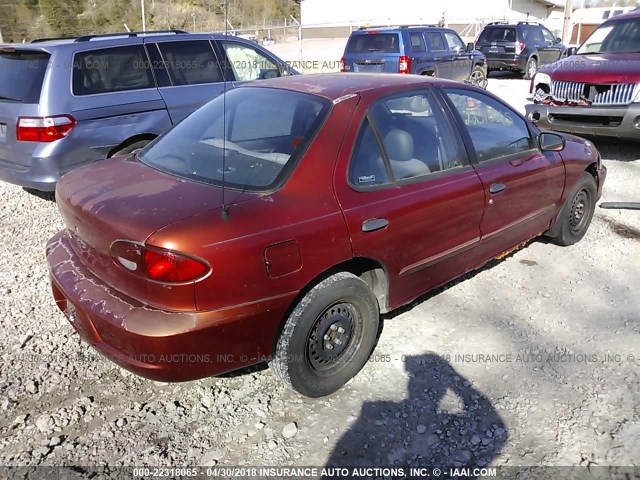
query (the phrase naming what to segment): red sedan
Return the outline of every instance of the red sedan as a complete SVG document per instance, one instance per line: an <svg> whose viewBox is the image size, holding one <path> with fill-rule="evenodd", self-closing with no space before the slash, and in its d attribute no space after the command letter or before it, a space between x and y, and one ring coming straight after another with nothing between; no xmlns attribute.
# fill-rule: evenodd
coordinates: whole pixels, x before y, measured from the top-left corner
<svg viewBox="0 0 640 480"><path fill-rule="evenodd" d="M110 359L140 375L164 381L182 381L218 374L269 360L276 377L306 396L324 396L337 390L363 367L376 344L380 316L543 233L568 246L584 237L607 173L591 142L568 135L543 133L496 97L473 86L419 76L340 74L284 77L238 88L206 105L140 152L75 170L58 181L56 198L67 227L51 239L46 249L56 302L82 337Z"/></svg>

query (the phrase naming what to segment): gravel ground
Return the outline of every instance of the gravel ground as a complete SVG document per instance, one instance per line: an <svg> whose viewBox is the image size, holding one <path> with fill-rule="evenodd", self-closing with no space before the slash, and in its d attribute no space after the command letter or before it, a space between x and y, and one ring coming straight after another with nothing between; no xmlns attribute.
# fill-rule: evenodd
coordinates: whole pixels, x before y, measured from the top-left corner
<svg viewBox="0 0 640 480"><path fill-rule="evenodd" d="M563 249L541 240L385 318L383 332L371 362L354 380L333 396L316 400L302 398L283 388L265 368L234 375L180 384L164 384L141 379L108 362L82 342L56 307L49 289L44 252L45 241L63 227L54 202L5 183L0 184L0 336L0 465L321 465L330 464L569 465L638 465L640 461L640 269L640 212L597 209L591 229L579 245ZM603 200L640 201L640 151L637 145L598 143L609 171ZM491 80L491 87L523 99L526 95L526 81Z"/></svg>

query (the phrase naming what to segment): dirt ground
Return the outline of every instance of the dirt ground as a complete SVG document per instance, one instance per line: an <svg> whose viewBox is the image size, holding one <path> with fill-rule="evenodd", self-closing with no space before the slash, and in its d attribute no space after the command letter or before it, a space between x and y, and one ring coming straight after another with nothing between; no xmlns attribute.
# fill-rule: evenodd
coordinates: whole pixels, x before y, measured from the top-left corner
<svg viewBox="0 0 640 480"><path fill-rule="evenodd" d="M577 245L564 249L539 239L517 252L384 318L384 328L371 361L355 379L331 397L313 400L301 397L279 385L268 369L260 368L240 374L180 384L163 384L136 377L107 361L84 344L55 306L49 289L44 252L45 241L63 226L54 203L45 195L37 196L14 186L0 183L0 465L328 465L414 465L419 464L516 466L521 465L639 465L640 453L640 212L597 209L589 234ZM640 201L640 149L637 144L597 142L609 171L603 201ZM526 103L528 82L508 78L490 79L489 89L520 108Z"/></svg>

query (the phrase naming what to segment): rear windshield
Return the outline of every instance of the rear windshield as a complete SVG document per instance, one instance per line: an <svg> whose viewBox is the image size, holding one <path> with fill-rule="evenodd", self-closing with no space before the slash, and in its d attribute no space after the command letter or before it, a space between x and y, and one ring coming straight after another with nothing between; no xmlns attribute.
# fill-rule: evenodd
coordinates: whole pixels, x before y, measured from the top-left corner
<svg viewBox="0 0 640 480"><path fill-rule="evenodd" d="M490 28L486 28L481 34L478 40L480 42L516 42L516 32L515 28L501 27L492 27Z"/></svg>
<svg viewBox="0 0 640 480"><path fill-rule="evenodd" d="M640 53L640 18L630 18L626 20L619 20L606 23L597 28L578 50L577 54L602 53Z"/></svg>
<svg viewBox="0 0 640 480"><path fill-rule="evenodd" d="M0 101L9 101L25 103L38 103L43 82L50 56L48 53L27 51L22 51L9 52L0 51Z"/></svg>
<svg viewBox="0 0 640 480"><path fill-rule="evenodd" d="M395 33L369 33L367 34L352 35L346 49L347 53L400 53L399 40L399 35Z"/></svg>
<svg viewBox="0 0 640 480"><path fill-rule="evenodd" d="M303 154L329 111L331 102L319 97L285 90L243 87L231 91L215 99L188 117L167 133L147 147L138 157L143 163L171 174L193 180L220 185L224 182L225 187L250 191L271 191L281 184Z"/></svg>

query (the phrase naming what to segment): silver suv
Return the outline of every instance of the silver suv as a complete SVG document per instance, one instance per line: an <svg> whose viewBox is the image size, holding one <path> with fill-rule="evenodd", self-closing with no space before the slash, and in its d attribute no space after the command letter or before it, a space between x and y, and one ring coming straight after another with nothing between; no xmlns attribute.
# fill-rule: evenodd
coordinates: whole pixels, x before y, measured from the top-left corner
<svg viewBox="0 0 640 480"><path fill-rule="evenodd" d="M253 42L231 36L212 34L194 34L174 30L157 32L96 35L67 39L37 40L30 44L0 45L0 180L43 191L53 191L59 177L75 167L120 154L129 153L142 147L198 108L237 83L297 73L283 61Z"/></svg>

